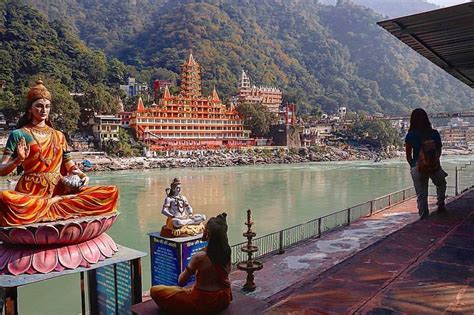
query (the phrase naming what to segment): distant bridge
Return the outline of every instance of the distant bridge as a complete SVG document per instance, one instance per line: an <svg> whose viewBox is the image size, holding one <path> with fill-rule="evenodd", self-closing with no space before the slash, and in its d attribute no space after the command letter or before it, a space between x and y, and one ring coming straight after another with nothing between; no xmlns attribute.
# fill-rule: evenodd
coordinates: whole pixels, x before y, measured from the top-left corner
<svg viewBox="0 0 474 315"><path fill-rule="evenodd" d="M434 113L428 114L429 117L433 119L448 118L454 118L458 117L461 118L474 117L474 111L463 111L459 112L452 112L450 113L446 112ZM406 116L394 116L374 117L371 119L375 120L407 120L411 117L408 115Z"/></svg>

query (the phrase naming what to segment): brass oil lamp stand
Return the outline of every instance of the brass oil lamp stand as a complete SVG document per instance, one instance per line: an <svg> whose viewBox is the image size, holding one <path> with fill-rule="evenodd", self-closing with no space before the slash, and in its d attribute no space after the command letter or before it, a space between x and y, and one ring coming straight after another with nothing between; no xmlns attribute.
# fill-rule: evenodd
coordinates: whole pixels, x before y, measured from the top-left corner
<svg viewBox="0 0 474 315"><path fill-rule="evenodd" d="M247 253L248 258L247 261L238 262L237 267L238 269L247 272L247 276L245 286L244 284L243 290L247 292L251 292L256 289L256 285L254 281L254 272L263 269L263 264L253 259L253 254L258 251L258 247L253 245L252 244L252 240L256 235L256 233L252 231L252 225L255 223L251 221L251 211L250 208L247 212L247 222L244 224L247 225L247 231L243 233L243 236L247 238L247 244L241 247L241 251Z"/></svg>

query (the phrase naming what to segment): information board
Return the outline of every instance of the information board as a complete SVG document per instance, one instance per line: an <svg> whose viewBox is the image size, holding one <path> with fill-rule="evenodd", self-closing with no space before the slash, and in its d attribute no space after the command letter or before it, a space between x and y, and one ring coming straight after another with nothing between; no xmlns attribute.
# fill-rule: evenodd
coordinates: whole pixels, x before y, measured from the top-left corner
<svg viewBox="0 0 474 315"><path fill-rule="evenodd" d="M131 265L129 261L123 262L115 264L116 270L116 290L117 312L119 314L129 314L131 308L133 303L132 302L133 295L132 290L132 280Z"/></svg>
<svg viewBox="0 0 474 315"><path fill-rule="evenodd" d="M97 305L97 311L99 315L129 314L132 304L132 282L131 265L129 261L126 261L96 269L95 273L96 283Z"/></svg>
<svg viewBox="0 0 474 315"><path fill-rule="evenodd" d="M202 240L196 240L194 241L186 242L182 244L182 261L183 271L189 263L193 255L201 250L207 246L207 242L203 242ZM193 275L188 281L185 285L195 282L195 275Z"/></svg>
<svg viewBox="0 0 474 315"><path fill-rule="evenodd" d="M177 285L177 279L181 271L180 265L179 248L179 244L160 238L152 237L152 253L151 257L152 261L152 285L156 285L160 284L165 285Z"/></svg>
<svg viewBox="0 0 474 315"><path fill-rule="evenodd" d="M97 294L97 309L99 314L110 315L114 315L116 312L116 297L114 265L111 265L100 268L98 268L96 272L96 282L97 286L96 290Z"/></svg>
<svg viewBox="0 0 474 315"><path fill-rule="evenodd" d="M185 268L194 254L206 246L207 246L207 242L203 242L200 235L191 237L171 238L162 237L157 233L150 233L150 240L151 262L152 285L177 285L179 275ZM192 277L187 284L195 281L195 277Z"/></svg>

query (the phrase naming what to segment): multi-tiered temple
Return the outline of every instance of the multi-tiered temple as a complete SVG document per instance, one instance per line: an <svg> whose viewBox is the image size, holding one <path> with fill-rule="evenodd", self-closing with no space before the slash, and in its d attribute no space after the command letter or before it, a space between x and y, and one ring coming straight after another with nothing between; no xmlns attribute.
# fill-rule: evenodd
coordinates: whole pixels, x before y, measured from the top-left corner
<svg viewBox="0 0 474 315"><path fill-rule="evenodd" d="M244 130L243 121L233 106L227 107L221 101L215 88L210 96L206 97L202 95L201 68L190 53L188 58L181 66L181 76L180 94L172 96L167 86L158 105L154 104L150 107L145 108L141 99L131 117L130 125L136 132L137 138L145 142L151 151L164 150L186 150L203 149L234 148L248 146L253 144L253 140L249 138L250 130Z"/></svg>
<svg viewBox="0 0 474 315"><path fill-rule="evenodd" d="M282 93L280 89L273 87L267 87L251 85L250 79L243 69L241 76L238 86L238 103L248 103L255 104L259 103L267 107L270 111L274 113L278 113L280 109L282 102Z"/></svg>

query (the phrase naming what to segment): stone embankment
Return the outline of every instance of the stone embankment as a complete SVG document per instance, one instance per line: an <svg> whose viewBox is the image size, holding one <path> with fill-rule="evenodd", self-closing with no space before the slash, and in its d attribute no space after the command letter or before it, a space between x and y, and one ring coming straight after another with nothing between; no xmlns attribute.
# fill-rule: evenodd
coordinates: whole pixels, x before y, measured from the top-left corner
<svg viewBox="0 0 474 315"><path fill-rule="evenodd" d="M144 157L120 158L105 157L95 158L88 158L93 164L92 170L97 171L119 170L142 169L165 168L200 167L221 167L245 165L285 164L330 161L357 160L379 160L382 158L388 158L395 157L395 153L390 155L367 150L343 149L326 147L315 150L304 148L297 150L289 150L280 148L264 149L251 149L243 151L213 151L187 152L179 154L175 153L171 156L165 157L148 158ZM79 165L81 161L77 160Z"/></svg>

